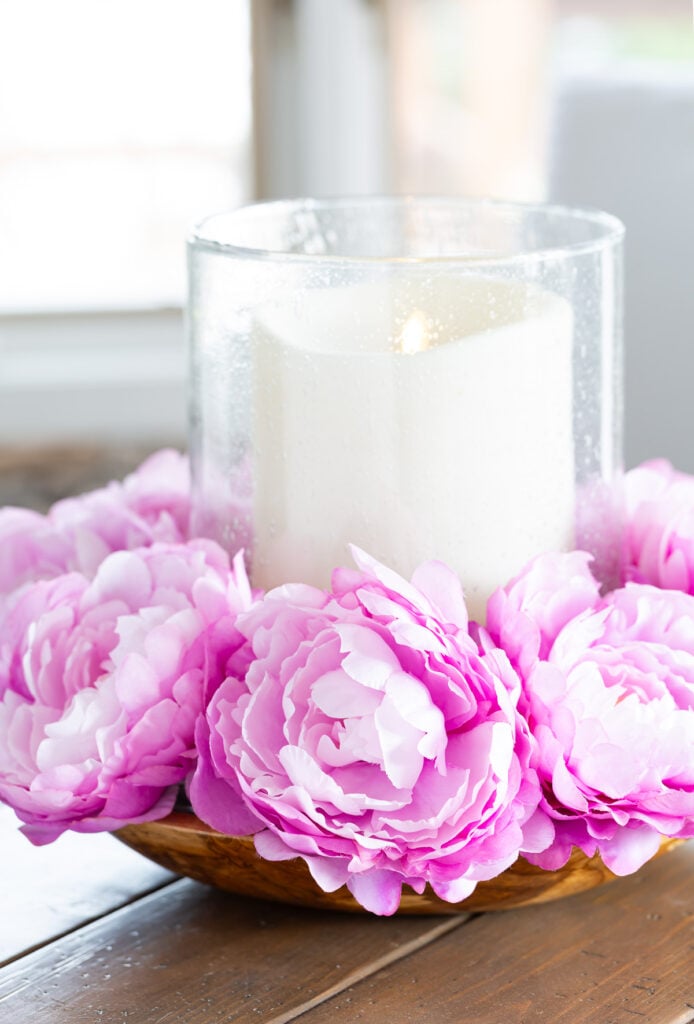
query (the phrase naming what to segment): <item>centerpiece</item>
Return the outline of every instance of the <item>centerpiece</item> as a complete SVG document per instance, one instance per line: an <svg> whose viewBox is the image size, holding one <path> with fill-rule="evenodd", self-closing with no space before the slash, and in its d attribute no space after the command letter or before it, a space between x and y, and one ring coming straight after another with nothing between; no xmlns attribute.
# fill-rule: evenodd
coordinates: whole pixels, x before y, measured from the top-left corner
<svg viewBox="0 0 694 1024"><path fill-rule="evenodd" d="M442 200L390 199L265 204L213 218L200 225L191 242L192 490L182 458L162 452L122 484L57 505L45 518L19 509L0 512L0 798L13 806L32 842L49 842L66 830L110 830L160 862L232 890L297 902L386 914L515 905L562 895L637 869L664 846L694 834L694 482L659 462L620 477L620 224L606 215L554 208Z"/></svg>

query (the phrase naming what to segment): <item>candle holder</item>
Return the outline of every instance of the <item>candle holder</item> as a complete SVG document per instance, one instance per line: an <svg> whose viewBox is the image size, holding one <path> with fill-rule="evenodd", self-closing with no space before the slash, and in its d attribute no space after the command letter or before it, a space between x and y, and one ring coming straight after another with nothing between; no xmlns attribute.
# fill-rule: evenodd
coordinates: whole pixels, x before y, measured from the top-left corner
<svg viewBox="0 0 694 1024"><path fill-rule="evenodd" d="M488 596L540 551L582 548L595 555L594 571L605 582L616 576L620 528L610 486L621 466L621 223L606 214L553 207L445 199L366 199L264 203L203 221L190 241L190 332L192 363L193 530L220 541L230 552L244 547L254 585L266 589L292 580L328 587L332 568L349 562L348 543L356 544L406 577L425 559L442 559L461 576L470 617L482 622Z"/></svg>
<svg viewBox="0 0 694 1024"><path fill-rule="evenodd" d="M555 207L444 199L393 198L279 202L254 206L203 221L191 237L189 319L192 367L192 533L212 537L233 553L243 548L253 585L265 591L289 581L329 588L334 567L350 563L348 544L356 545L407 579L422 561L439 559L459 574L470 618L484 624L488 597L541 552L585 549L594 556L593 572L606 586L618 580L621 526L613 484L621 468L621 223L606 214ZM257 857L250 838L224 837L188 814L164 822L127 827L120 836L161 863L231 890L316 906L355 909L359 905L342 889L330 896L315 885L301 859L277 865ZM542 901L599 884L612 876L600 861L576 851L559 871L544 871L521 860L459 904L444 903L429 891L404 895L399 909L412 913L491 909Z"/></svg>

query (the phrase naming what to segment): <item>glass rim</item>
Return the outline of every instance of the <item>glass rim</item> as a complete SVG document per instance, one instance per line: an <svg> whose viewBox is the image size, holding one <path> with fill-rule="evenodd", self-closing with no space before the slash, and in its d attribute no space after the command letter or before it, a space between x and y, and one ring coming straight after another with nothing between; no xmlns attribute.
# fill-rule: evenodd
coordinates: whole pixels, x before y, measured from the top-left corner
<svg viewBox="0 0 694 1024"><path fill-rule="evenodd" d="M497 266L565 259L574 256L595 253L621 243L626 228L618 217L596 208L466 197L415 195L371 196L367 195L326 198L303 198L264 200L208 215L194 225L188 236L188 246L193 251L201 250L238 259L285 263L333 265L434 266ZM338 253L305 253L276 248L257 247L218 240L211 229L220 223L241 222L252 216L286 216L294 212L311 213L316 211L399 207L404 210L424 207L487 210L519 215L542 215L556 221L589 224L595 229L592 237L560 245L544 246L511 253L464 253L445 255L357 256Z"/></svg>

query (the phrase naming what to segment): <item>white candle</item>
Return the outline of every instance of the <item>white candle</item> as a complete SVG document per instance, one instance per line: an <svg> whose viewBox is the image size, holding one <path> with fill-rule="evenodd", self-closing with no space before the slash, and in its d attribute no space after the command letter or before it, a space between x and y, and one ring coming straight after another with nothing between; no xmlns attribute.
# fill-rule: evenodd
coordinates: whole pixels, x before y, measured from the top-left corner
<svg viewBox="0 0 694 1024"><path fill-rule="evenodd" d="M573 543L574 481L572 428L571 309L566 300L522 283L471 277L393 286L368 285L303 293L301 309L268 308L254 331L253 462L254 508L253 581L264 589L291 580L327 586L334 566L350 564L347 543L354 542L407 577L425 559L438 557L461 575L471 616L483 621L486 598L539 551L569 548Z"/></svg>

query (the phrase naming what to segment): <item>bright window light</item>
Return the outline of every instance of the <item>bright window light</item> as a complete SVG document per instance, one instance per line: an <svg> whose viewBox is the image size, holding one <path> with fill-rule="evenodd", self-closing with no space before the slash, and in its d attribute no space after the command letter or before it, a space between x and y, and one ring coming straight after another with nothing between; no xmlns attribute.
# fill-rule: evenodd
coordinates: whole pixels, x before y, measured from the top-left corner
<svg viewBox="0 0 694 1024"><path fill-rule="evenodd" d="M181 305L184 297L185 265L184 240L192 222L205 214L240 203L248 197L250 172L250 57L248 0L0 0L0 312L140 308Z"/></svg>

